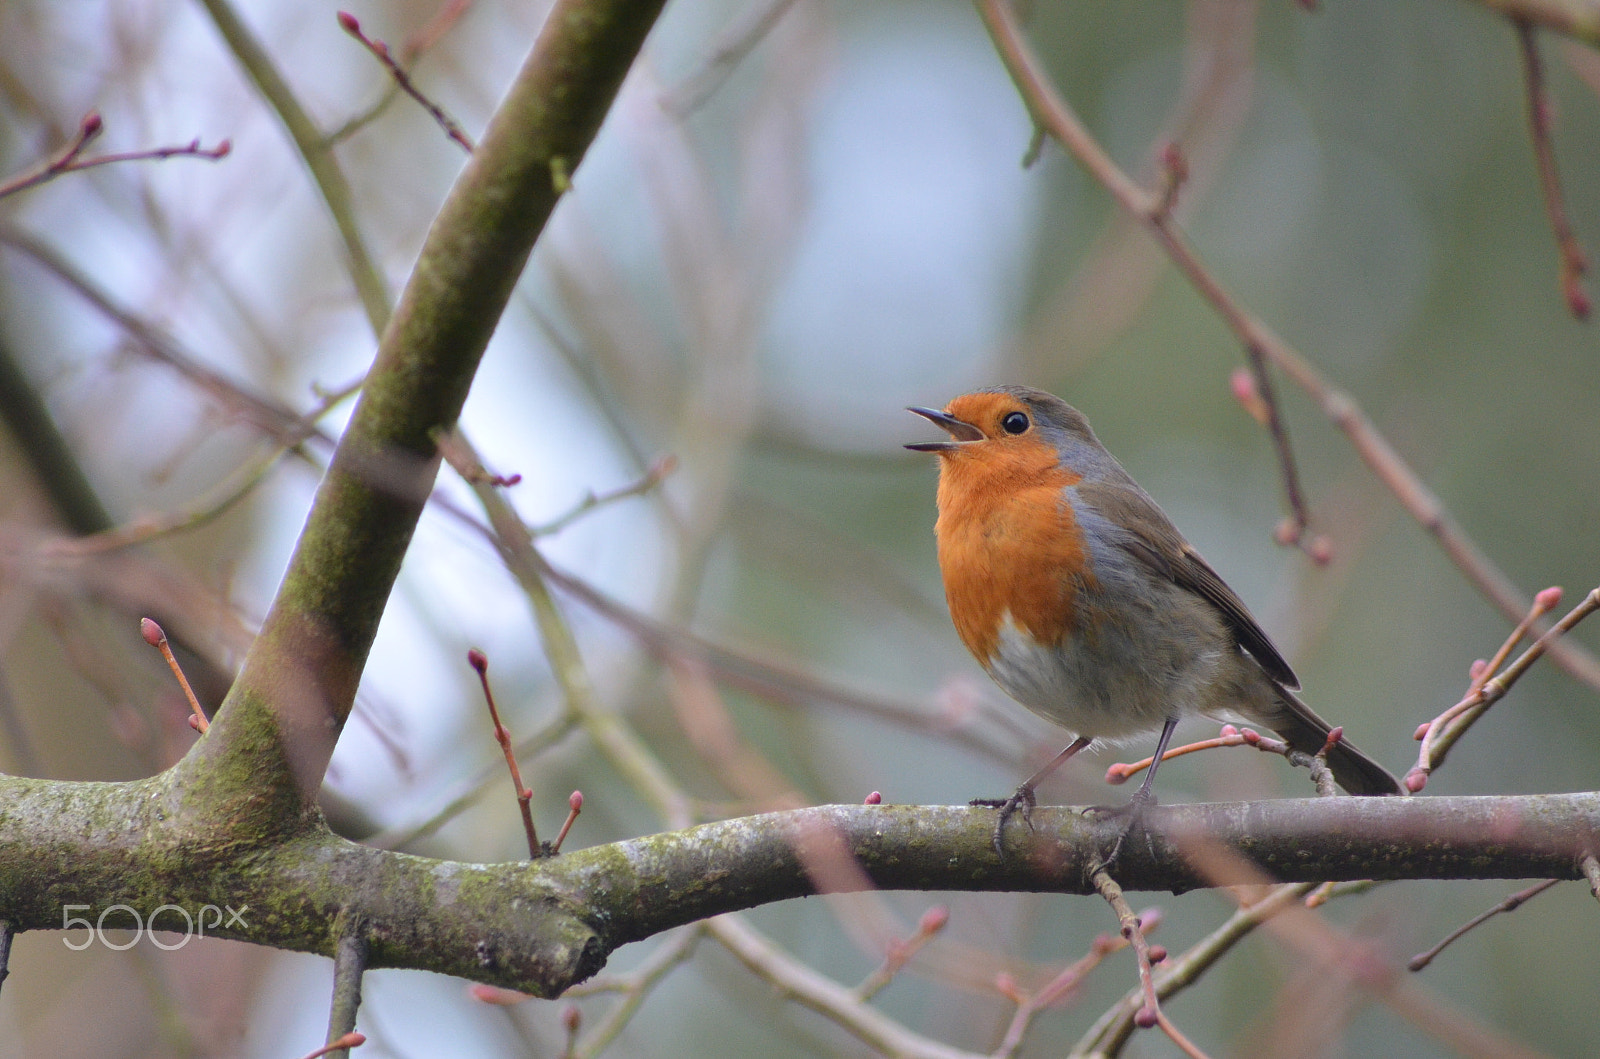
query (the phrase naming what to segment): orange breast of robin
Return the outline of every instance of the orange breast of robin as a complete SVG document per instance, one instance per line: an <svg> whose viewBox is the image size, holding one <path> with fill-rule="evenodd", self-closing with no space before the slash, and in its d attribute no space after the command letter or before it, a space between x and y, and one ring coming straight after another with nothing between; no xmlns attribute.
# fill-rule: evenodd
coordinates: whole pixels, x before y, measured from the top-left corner
<svg viewBox="0 0 1600 1059"><path fill-rule="evenodd" d="M1040 644L1058 644L1073 630L1073 601L1079 587L1093 582L1083 535L1063 492L1081 478L1060 466L1055 449L1037 437L992 437L941 456L936 532L940 565L952 620L963 642L986 667L994 656L1006 620Z"/></svg>

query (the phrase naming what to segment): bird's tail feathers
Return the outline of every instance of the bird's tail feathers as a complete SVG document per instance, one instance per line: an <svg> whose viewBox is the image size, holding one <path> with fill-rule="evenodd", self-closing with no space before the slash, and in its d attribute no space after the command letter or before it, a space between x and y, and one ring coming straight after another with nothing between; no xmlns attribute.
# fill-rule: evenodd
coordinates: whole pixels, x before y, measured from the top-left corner
<svg viewBox="0 0 1600 1059"><path fill-rule="evenodd" d="M1402 787L1394 775L1344 738L1328 752L1327 761L1336 781L1350 794L1362 796L1395 795L1403 793ZM1270 726L1295 749L1313 755L1323 749L1331 727L1292 692L1278 685L1278 713L1270 720Z"/></svg>

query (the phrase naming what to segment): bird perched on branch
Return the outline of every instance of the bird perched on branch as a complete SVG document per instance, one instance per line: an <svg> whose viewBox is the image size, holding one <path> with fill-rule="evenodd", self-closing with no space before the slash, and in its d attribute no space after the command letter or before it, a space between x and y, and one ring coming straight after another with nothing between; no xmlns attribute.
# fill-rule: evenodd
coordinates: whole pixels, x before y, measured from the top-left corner
<svg viewBox="0 0 1600 1059"><path fill-rule="evenodd" d="M1129 804L1136 817L1150 801L1157 767L1181 716L1234 714L1275 731L1294 749L1313 755L1324 749L1331 727L1293 693L1300 685L1292 670L1240 600L1097 439L1084 415L1049 393L1024 387L999 387L958 396L943 410L910 408L947 432L949 439L905 446L939 456L936 533L940 566L952 621L962 641L1001 688L1031 710L1076 734L1074 741L1003 801L985 802L1000 807L994 842L999 853L1007 817L1035 806L1034 788L1054 769L1096 740L1117 741L1159 730L1156 753L1145 780ZM1353 795L1400 794L1395 776L1342 739L1329 749L1326 758L1337 782Z"/></svg>

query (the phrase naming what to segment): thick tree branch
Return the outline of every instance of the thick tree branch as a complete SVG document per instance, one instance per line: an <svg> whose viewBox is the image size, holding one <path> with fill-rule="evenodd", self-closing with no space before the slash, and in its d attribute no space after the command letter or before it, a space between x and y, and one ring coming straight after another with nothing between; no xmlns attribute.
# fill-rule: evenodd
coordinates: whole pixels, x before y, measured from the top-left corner
<svg viewBox="0 0 1600 1059"><path fill-rule="evenodd" d="M6 919L17 929L61 929L68 904L78 918L110 928L133 925L125 912L175 904L197 916L206 905L230 905L243 918L218 923L206 934L331 955L356 923L368 947L368 966L425 969L551 996L597 972L614 948L694 920L818 892L817 879L885 889L1094 893L1089 871L1119 834L1123 821L1090 819L1071 807L1037 809L1034 830L1012 829L1004 861L991 850L993 811L962 806L825 806L717 822L528 862L463 864L381 851L340 840L313 822L281 843L244 844L224 821L200 834L182 810L189 793L168 773L132 784L64 784L22 779L0 779L0 885ZM1582 858L1600 843L1600 793L1504 797L1313 799L1164 806L1150 811L1151 838L1126 841L1114 872L1125 890L1178 890L1259 881L1261 872L1286 881L1363 879L1583 878ZM829 871L829 857L848 857L857 871Z"/></svg>

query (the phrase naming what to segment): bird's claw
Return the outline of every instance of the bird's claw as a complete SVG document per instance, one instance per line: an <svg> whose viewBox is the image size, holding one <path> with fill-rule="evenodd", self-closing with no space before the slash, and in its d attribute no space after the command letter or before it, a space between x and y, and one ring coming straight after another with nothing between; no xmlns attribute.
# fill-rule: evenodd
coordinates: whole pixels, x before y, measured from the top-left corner
<svg viewBox="0 0 1600 1059"><path fill-rule="evenodd" d="M1108 854L1098 863L1097 867L1109 870L1115 863L1128 836L1136 830L1143 829L1145 817L1149 809L1157 803L1154 794L1149 788L1142 786L1125 804L1114 806L1097 805L1086 807L1081 813L1107 819L1127 816L1127 821L1120 830ZM1155 852L1152 841L1146 829L1146 840L1153 857Z"/></svg>
<svg viewBox="0 0 1600 1059"><path fill-rule="evenodd" d="M1003 835L1006 821L1020 809L1024 820L1030 830L1033 829L1032 812L1037 804L1034 789L1026 784L1021 786L1007 799L973 799L969 805L997 808L999 811L992 837L992 845L998 857L1004 857L1003 844Z"/></svg>

